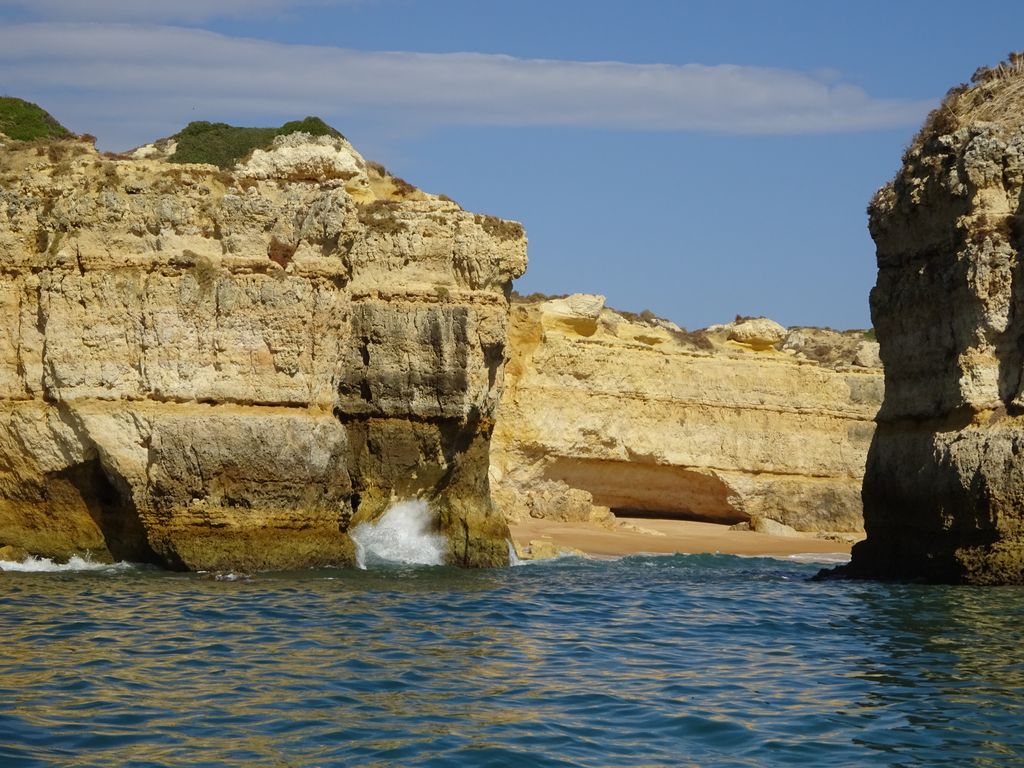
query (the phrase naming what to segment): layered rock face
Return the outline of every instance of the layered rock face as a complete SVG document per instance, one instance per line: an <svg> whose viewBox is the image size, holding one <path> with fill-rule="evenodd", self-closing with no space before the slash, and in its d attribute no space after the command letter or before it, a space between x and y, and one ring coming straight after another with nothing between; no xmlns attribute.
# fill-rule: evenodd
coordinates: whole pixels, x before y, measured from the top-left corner
<svg viewBox="0 0 1024 768"><path fill-rule="evenodd" d="M860 483L883 387L876 344L858 332L840 333L819 329L786 329L766 319L751 319L690 334L663 320L625 315L605 308L602 296L575 295L562 299L513 305L509 365L491 452L491 478L494 497L510 521L532 516L572 520L607 519L607 511L737 523L761 516L807 531L859 531L862 525Z"/></svg>
<svg viewBox="0 0 1024 768"><path fill-rule="evenodd" d="M491 506L487 484L488 444L502 379L510 281L525 270L525 239L520 225L463 212L455 203L419 192L370 165L343 139L290 133L227 173L209 165L169 165L153 147L131 159L105 159L82 141L35 146L7 141L0 152L0 542L56 558L88 552L98 558L149 560L181 569L286 568L352 561L349 526L379 514L395 497L429 497L451 542L450 562L471 565L507 562L507 527Z"/></svg>
<svg viewBox="0 0 1024 768"><path fill-rule="evenodd" d="M1024 264L1021 257L1021 208L1024 179L1024 78L1018 66L980 72L973 87L956 89L933 115L904 158L905 164L893 181L878 192L869 209L871 233L877 245L878 281L871 295L871 308L885 366L885 396L863 486L867 540L856 547L847 576L915 578L941 582L1024 583L1024 398Z"/></svg>

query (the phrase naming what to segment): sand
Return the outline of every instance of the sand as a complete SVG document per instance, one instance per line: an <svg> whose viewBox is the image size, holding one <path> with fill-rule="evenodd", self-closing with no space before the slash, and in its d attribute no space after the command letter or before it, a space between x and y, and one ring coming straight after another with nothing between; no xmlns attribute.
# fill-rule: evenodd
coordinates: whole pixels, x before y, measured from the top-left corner
<svg viewBox="0 0 1024 768"><path fill-rule="evenodd" d="M618 518L616 527L606 528L590 523L574 523L545 520L531 520L509 525L519 551L532 541L544 542L543 549L552 554L559 548L575 549L592 556L619 556L643 553L664 554L677 553L717 553L743 555L787 556L805 554L849 555L851 543L818 538L815 534L782 537L747 531L735 531L722 524L687 521Z"/></svg>

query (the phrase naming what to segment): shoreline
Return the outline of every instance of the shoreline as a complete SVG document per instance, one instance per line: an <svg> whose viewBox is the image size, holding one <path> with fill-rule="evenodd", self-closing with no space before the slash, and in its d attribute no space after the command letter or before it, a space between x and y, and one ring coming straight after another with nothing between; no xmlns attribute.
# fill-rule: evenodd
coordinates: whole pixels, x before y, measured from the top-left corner
<svg viewBox="0 0 1024 768"><path fill-rule="evenodd" d="M726 524L676 520L659 520L622 517L616 519L616 524L610 528L587 522L570 522L535 519L508 524L517 553L523 559L542 559L563 554L581 554L598 557L618 557L641 554L694 554L715 553L748 556L832 555L849 557L853 542L819 538L815 533L799 533L793 536L778 536L749 531L732 530Z"/></svg>

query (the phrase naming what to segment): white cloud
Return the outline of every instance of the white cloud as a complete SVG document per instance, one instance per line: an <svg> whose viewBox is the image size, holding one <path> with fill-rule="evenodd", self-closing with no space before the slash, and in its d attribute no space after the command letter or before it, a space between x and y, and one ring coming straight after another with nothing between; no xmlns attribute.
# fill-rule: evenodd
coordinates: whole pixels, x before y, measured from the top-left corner
<svg viewBox="0 0 1024 768"><path fill-rule="evenodd" d="M266 15L302 6L351 4L360 0L106 0L0 0L0 8L14 8L29 12L32 16L61 20L87 21L150 22L186 22L191 23L216 18Z"/></svg>
<svg viewBox="0 0 1024 768"><path fill-rule="evenodd" d="M729 65L707 66L521 59L508 56L472 53L431 54L400 52L370 52L227 37L199 29L112 24L42 23L0 27L0 82L9 94L34 97L61 117L71 112L79 120L93 119L103 124L74 124L72 128L104 135L102 128L141 119L178 126L195 114L228 120L257 119L262 116L318 114L338 120L376 116L410 123L521 126L568 126L632 130L665 130L747 134L788 134L868 130L917 124L931 105L920 101L877 99L831 75L823 78L789 70Z"/></svg>

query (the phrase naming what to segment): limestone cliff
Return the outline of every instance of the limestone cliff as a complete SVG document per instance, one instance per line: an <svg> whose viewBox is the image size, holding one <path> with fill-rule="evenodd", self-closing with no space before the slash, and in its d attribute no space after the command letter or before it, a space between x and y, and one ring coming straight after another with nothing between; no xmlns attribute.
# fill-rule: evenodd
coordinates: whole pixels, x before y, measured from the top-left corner
<svg viewBox="0 0 1024 768"><path fill-rule="evenodd" d="M526 517L601 518L606 509L731 522L763 516L808 531L857 531L861 529L860 481L883 385L876 344L858 332L841 333L820 329L786 329L766 319L751 319L690 334L654 316L630 316L605 308L603 296L574 295L564 299L513 304L509 365L491 452L492 489L496 500L511 521Z"/></svg>
<svg viewBox="0 0 1024 768"><path fill-rule="evenodd" d="M0 542L58 558L88 551L95 557L149 560L180 568L285 568L352 561L348 527L381 512L393 497L430 497L451 543L450 561L462 564L505 563L507 527L490 505L486 474L490 432L503 372L510 281L525 270L525 239L520 225L465 212L451 201L423 193L367 162L341 137L289 133L231 169L166 162L173 141L152 146L125 157L101 157L87 141L5 142L0 151Z"/></svg>
<svg viewBox="0 0 1024 768"><path fill-rule="evenodd" d="M856 547L847 575L921 578L935 582L1024 583L1024 381L1024 261L1021 257L1024 186L1024 73L1020 56L994 70L979 70L972 85L953 89L912 144L895 179L879 191L869 207L871 233L877 245L878 279L871 295L871 309L885 367L885 396L863 486L867 540Z"/></svg>

